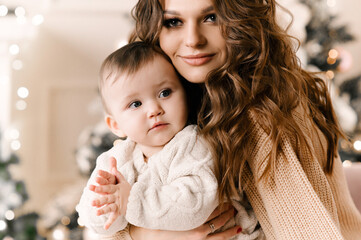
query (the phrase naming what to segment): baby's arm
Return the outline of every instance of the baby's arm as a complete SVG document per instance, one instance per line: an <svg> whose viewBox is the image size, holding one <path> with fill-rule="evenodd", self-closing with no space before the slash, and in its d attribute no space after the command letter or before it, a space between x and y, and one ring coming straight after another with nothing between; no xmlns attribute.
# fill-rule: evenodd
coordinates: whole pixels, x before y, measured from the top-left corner
<svg viewBox="0 0 361 240"><path fill-rule="evenodd" d="M125 228L127 224L127 222L124 217L119 217L116 219L114 224L107 229L104 228L105 225L110 217L109 214L98 216L98 208L94 206L94 200L99 199L99 197L104 197L91 190L94 186L100 185L99 181L104 181L99 177L99 173L101 175L105 172L110 172L111 166L110 168L111 161L109 161L111 154L104 153L98 157L96 167L90 177L86 186L83 191L80 201L76 209L79 214L79 219L82 224L88 228L99 234L105 234L110 235L116 233L116 232ZM111 182L115 182L115 177L107 180L110 185Z"/></svg>
<svg viewBox="0 0 361 240"><path fill-rule="evenodd" d="M98 216L109 213L109 217L104 226L106 230L112 225L119 216L125 216L128 199L130 192L131 186L120 172L116 170L116 161L114 157L110 160L115 163L112 169L112 173L101 171L103 172L99 172L99 177L97 178L97 182L100 186L90 185L89 189L94 192L101 195L93 200L92 205L93 206L98 208L97 213ZM113 181L109 181L110 178Z"/></svg>

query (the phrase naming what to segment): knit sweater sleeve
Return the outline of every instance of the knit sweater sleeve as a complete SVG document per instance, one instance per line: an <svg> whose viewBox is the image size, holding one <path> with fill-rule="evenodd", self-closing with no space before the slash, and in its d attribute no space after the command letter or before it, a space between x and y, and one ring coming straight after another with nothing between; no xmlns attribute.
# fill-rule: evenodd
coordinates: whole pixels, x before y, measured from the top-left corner
<svg viewBox="0 0 361 240"><path fill-rule="evenodd" d="M148 163L151 172L147 175L143 175L133 186L130 193L127 209L126 218L132 225L151 229L174 230L182 231L192 229L197 227L204 223L217 205L217 182L213 174L211 155L204 142L200 140L195 131L194 127L189 126L172 139L157 156L151 158Z"/></svg>
<svg viewBox="0 0 361 240"><path fill-rule="evenodd" d="M311 145L311 153L302 155L303 159L300 161L298 152L289 136L282 136L281 146L281 152L278 154L274 173L271 177L268 182L262 181L257 181L265 168L265 163L269 160L269 156L272 146L271 138L255 120L251 139L253 147L252 152L247 164L244 177L248 181L248 186L246 192L264 231L267 239L336 239L343 239L340 230L337 215L337 209L332 194L330 186Z"/></svg>
<svg viewBox="0 0 361 240"><path fill-rule="evenodd" d="M81 224L98 234L105 235L110 235L114 234L120 230L124 229L127 225L126 219L122 216L118 217L108 230L104 230L104 226L109 216L109 214L98 216L96 214L98 208L92 206L91 203L95 198L99 197L99 195L89 190L89 185L98 185L95 180L98 175L98 171L102 170L110 172L110 168L109 159L111 156L116 157L117 161L117 168L119 169L126 163L125 159L118 156L122 155L125 146L121 144L118 144L108 151L103 153L98 157L96 162L96 166L91 175L84 189L78 205L77 204L76 209L79 215L79 220ZM124 176L127 178L127 175Z"/></svg>

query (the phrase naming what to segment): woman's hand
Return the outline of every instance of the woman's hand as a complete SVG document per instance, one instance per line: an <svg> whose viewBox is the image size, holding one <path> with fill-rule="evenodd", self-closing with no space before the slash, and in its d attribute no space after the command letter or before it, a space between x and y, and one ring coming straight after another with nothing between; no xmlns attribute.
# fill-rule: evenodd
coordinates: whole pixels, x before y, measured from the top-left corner
<svg viewBox="0 0 361 240"><path fill-rule="evenodd" d="M233 227L225 231L215 233L213 232L219 229L230 219L234 216L235 212L234 208L229 204L224 204L223 208L217 207L210 216L204 224L194 229L187 231L175 231L153 230L147 229L131 226L130 230L130 234L133 240L152 240L156 239L161 240L219 240L224 240L229 239L242 231L242 227L238 226Z"/></svg>

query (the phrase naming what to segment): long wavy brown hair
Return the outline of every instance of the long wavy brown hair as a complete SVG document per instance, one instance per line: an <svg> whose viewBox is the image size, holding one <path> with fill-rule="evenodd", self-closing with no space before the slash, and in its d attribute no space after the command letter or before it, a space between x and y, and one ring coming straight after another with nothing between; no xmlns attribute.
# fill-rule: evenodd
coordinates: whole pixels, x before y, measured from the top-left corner
<svg viewBox="0 0 361 240"><path fill-rule="evenodd" d="M333 161L337 154L338 138L344 136L338 124L325 82L314 74L303 70L295 53L295 48L285 30L280 28L276 22L276 0L212 0L223 35L226 40L228 57L223 66L209 73L205 86L205 92L202 106L198 118L198 123L205 137L211 146L215 159L215 172L219 185L219 195L221 199L225 196L230 197L241 185L241 176L252 149L249 137L252 131L250 113L256 117L258 123L269 135L272 142L272 149L267 162L265 170L257 180L268 179L274 172L277 162L277 156L280 152L281 137L286 136L292 136L300 146L305 146L310 151L305 136L291 114L297 106L302 105L308 109L311 122L324 133L328 143L327 154L327 162L324 167L325 172L331 174L333 167ZM140 0L133 10L133 16L136 21L136 29L132 39L138 38L144 41L154 44L159 44L158 37L163 24L162 13L162 8L158 0ZM301 158L303 154L297 153Z"/></svg>

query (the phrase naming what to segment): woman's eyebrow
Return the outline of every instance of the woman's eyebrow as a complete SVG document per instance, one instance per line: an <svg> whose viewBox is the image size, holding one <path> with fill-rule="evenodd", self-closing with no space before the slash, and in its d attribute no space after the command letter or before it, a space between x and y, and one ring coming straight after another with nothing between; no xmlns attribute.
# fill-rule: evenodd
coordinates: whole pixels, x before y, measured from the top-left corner
<svg viewBox="0 0 361 240"><path fill-rule="evenodd" d="M172 10L165 10L164 9L163 14L178 15L181 15L178 11ZM214 7L212 6L210 6L206 8L201 11L202 15L203 14L210 12L214 10Z"/></svg>

